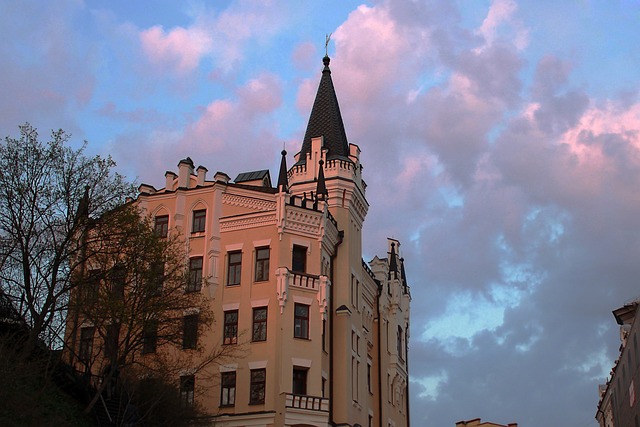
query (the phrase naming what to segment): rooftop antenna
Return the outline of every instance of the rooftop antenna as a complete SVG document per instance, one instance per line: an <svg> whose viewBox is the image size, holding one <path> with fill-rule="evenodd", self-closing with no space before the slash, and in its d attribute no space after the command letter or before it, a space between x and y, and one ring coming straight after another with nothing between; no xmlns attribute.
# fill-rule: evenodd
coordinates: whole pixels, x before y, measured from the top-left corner
<svg viewBox="0 0 640 427"><path fill-rule="evenodd" d="M330 41L332 33L328 33L330 34L326 34L325 39L325 56L328 56L328 45Z"/></svg>

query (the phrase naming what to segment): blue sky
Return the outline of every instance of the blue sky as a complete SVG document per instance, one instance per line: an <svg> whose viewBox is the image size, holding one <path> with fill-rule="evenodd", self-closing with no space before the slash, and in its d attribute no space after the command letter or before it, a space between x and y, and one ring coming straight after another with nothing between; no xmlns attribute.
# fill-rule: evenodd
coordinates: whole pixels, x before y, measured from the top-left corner
<svg viewBox="0 0 640 427"><path fill-rule="evenodd" d="M45 2L0 0L0 135L17 135L19 124L29 121L44 135L60 127L73 134L73 142L89 141L88 152L113 156L120 170L132 179L162 188L165 170L175 170L179 160L188 156L214 173L221 170L233 177L244 171L269 168L275 175L283 143L291 155L299 149L322 67L325 33L334 33L329 47L332 73L349 139L360 146L371 207L364 229L366 258L385 252L386 236L400 239L412 288L413 305L410 347L412 424L422 426L453 426L456 421L475 418L501 423L518 422L520 426L596 426L597 383L603 383L617 355L618 333L611 311L640 295L640 234L637 227L640 208L640 2L631 0L357 1L323 2L275 1L57 1Z"/></svg>

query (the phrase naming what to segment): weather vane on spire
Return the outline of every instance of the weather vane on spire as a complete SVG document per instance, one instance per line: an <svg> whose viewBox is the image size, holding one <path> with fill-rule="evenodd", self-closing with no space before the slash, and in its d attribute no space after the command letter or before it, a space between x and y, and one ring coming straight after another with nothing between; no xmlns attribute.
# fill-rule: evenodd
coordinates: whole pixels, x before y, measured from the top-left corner
<svg viewBox="0 0 640 427"><path fill-rule="evenodd" d="M332 33L330 33L326 35L325 40L325 56L328 56L328 45L330 41Z"/></svg>

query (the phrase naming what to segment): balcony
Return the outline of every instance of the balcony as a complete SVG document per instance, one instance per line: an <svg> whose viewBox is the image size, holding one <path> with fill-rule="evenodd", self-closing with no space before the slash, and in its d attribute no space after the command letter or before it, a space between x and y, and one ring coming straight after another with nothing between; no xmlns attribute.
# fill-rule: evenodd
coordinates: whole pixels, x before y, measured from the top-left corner
<svg viewBox="0 0 640 427"><path fill-rule="evenodd" d="M285 407L290 408L299 409L313 411L319 411L328 412L329 408L329 399L315 396L299 395L288 393L285 396Z"/></svg>

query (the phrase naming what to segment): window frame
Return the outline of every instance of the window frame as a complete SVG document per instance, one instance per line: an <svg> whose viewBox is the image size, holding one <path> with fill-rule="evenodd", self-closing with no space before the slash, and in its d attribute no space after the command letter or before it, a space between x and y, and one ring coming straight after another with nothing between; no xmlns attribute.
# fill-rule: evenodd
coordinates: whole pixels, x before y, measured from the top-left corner
<svg viewBox="0 0 640 427"><path fill-rule="evenodd" d="M90 364L93 353L93 346L95 335L95 327L91 326L86 327L80 327L80 335L78 353L78 357L80 361L84 364L88 366Z"/></svg>
<svg viewBox="0 0 640 427"><path fill-rule="evenodd" d="M257 405L265 403L266 389L266 368L261 368L257 369L250 369L250 388L249 405Z"/></svg>
<svg viewBox="0 0 640 427"><path fill-rule="evenodd" d="M307 255L308 247L294 244L292 248L292 258L291 271L299 273L306 273Z"/></svg>
<svg viewBox="0 0 640 427"><path fill-rule="evenodd" d="M183 341L182 348L185 350L196 349L198 344L198 338L199 316L198 314L191 314L183 316Z"/></svg>
<svg viewBox="0 0 640 427"><path fill-rule="evenodd" d="M270 253L270 247L259 247L255 249L255 268L254 281L256 282L269 281ZM261 258L261 252L265 253L263 252L266 251L266 259L263 255Z"/></svg>
<svg viewBox="0 0 640 427"><path fill-rule="evenodd" d="M230 371L226 372L222 372L220 381L221 385L220 400L220 407L231 407L235 406L236 394L236 384L237 378L236 371Z"/></svg>
<svg viewBox="0 0 640 427"><path fill-rule="evenodd" d="M192 227L191 234L201 233L205 232L206 226L206 209L200 209L196 210L193 210L192 217Z"/></svg>
<svg viewBox="0 0 640 427"><path fill-rule="evenodd" d="M230 251L227 255L227 275L226 286L238 286L241 284L242 256L242 251ZM235 261L234 258L235 256L239 256L239 260Z"/></svg>
<svg viewBox="0 0 640 427"><path fill-rule="evenodd" d="M188 293L193 292L198 292L202 289L203 273L203 264L204 264L202 255L195 257L191 257L189 260L189 275L187 285L185 291ZM199 263L199 266L196 264Z"/></svg>
<svg viewBox="0 0 640 427"><path fill-rule="evenodd" d="M309 328L310 322L309 316L310 312L310 307L308 304L296 303L294 305L294 338L304 339L309 340L310 338ZM306 312L306 315L299 314L298 308L304 308Z"/></svg>
<svg viewBox="0 0 640 427"><path fill-rule="evenodd" d="M161 261L155 261L150 264L150 272L151 276L150 285L150 294L154 296L161 295L164 287L165 273L165 263Z"/></svg>
<svg viewBox="0 0 640 427"><path fill-rule="evenodd" d="M180 403L182 408L190 407L194 405L195 401L195 375L184 375L180 377Z"/></svg>
<svg viewBox="0 0 640 427"><path fill-rule="evenodd" d="M252 342L263 342L267 340L268 311L267 305L262 307L254 307L252 311ZM264 311L264 318L257 318L257 314Z"/></svg>
<svg viewBox="0 0 640 427"><path fill-rule="evenodd" d="M239 310L235 309L236 310L230 310L224 311L223 343L223 345L232 345L237 344L238 340L238 330ZM231 318L235 314L235 319Z"/></svg>
<svg viewBox="0 0 640 427"><path fill-rule="evenodd" d="M305 396L307 395L308 375L308 368L294 366L292 374L292 394L296 395ZM301 390L303 392L298 392Z"/></svg>
<svg viewBox="0 0 640 427"><path fill-rule="evenodd" d="M143 327L142 348L141 353L146 354L155 353L157 349L158 333L158 322L153 320L152 320L145 323Z"/></svg>
<svg viewBox="0 0 640 427"><path fill-rule="evenodd" d="M169 215L159 215L154 218L154 234L158 237L162 238L166 238L168 235Z"/></svg>

